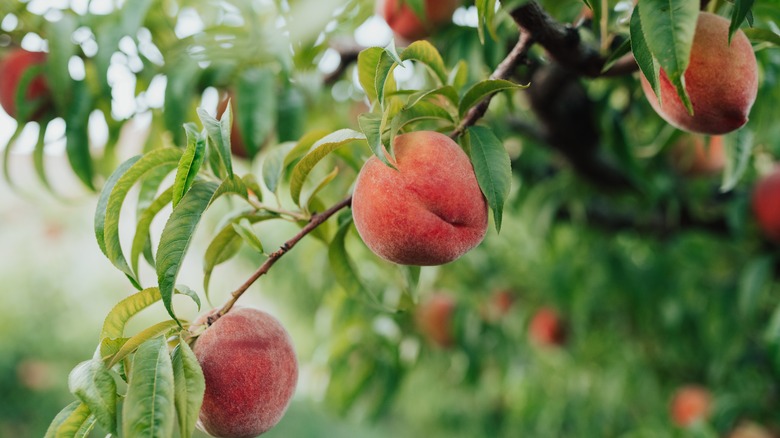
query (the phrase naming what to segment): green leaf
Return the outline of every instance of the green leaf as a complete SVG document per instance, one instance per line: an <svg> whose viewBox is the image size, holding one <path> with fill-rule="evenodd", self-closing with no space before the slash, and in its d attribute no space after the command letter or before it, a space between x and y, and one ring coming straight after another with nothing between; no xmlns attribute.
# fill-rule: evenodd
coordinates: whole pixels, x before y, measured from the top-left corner
<svg viewBox="0 0 780 438"><path fill-rule="evenodd" d="M94 414L101 427L112 433L116 433L116 419L117 387L113 377L102 361L98 359L94 359L80 363L72 370L68 379L69 390L82 402L89 407L90 412Z"/></svg>
<svg viewBox="0 0 780 438"><path fill-rule="evenodd" d="M261 189L254 174L248 173L241 177L241 181L247 190L247 194L245 198L248 199L249 197L249 190L251 190L254 195L257 199L262 201L263 194Z"/></svg>
<svg viewBox="0 0 780 438"><path fill-rule="evenodd" d="M495 29L494 21L495 13L495 0L476 0L475 4L477 8L478 16L478 23L477 28L480 41L484 46L485 40L484 33L484 29L487 29L493 39L497 42L498 38Z"/></svg>
<svg viewBox="0 0 780 438"><path fill-rule="evenodd" d="M310 150L313 144L331 132L329 131L321 129L316 129L305 134L284 158L283 164L281 171L288 166L301 158Z"/></svg>
<svg viewBox="0 0 780 438"><path fill-rule="evenodd" d="M244 218L237 223L232 223L232 226L237 235L238 235L251 247L255 250L261 254L264 254L264 250L261 241L251 228L251 224L248 220Z"/></svg>
<svg viewBox="0 0 780 438"><path fill-rule="evenodd" d="M504 148L502 143L488 127L474 126L467 129L468 140L470 144L470 157L480 186L494 215L494 219L497 231L501 229L503 206L509 194L511 186L511 164L508 154Z"/></svg>
<svg viewBox="0 0 780 438"><path fill-rule="evenodd" d="M464 60L461 59L456 65L454 69L450 73L447 82L454 90L458 90L465 87L466 83L468 79L468 63Z"/></svg>
<svg viewBox="0 0 780 438"><path fill-rule="evenodd" d="M85 406L87 412L88 414L88 408L79 401L74 401L61 410L55 417L50 424L47 430L44 438L55 438L57 431L73 413L81 406Z"/></svg>
<svg viewBox="0 0 780 438"><path fill-rule="evenodd" d="M184 132L180 129L190 113L190 106L193 100L198 93L196 86L200 75L202 71L195 60L187 54L178 54L165 59L166 65L176 66L166 70L165 106L162 115L167 131L173 134L175 144L179 146L185 144Z"/></svg>
<svg viewBox="0 0 780 438"><path fill-rule="evenodd" d="M437 49L430 43L424 40L418 40L409 45L401 54L401 59L405 61L408 60L418 61L427 67L432 73L439 85L446 85L448 77L446 68L442 58Z"/></svg>
<svg viewBox="0 0 780 438"><path fill-rule="evenodd" d="M127 394L123 409L123 425L122 436L126 438L143 437L156 437L165 438L173 436L175 411L174 378L172 363L164 337L157 337L142 344L134 356L132 369L129 379Z"/></svg>
<svg viewBox="0 0 780 438"><path fill-rule="evenodd" d="M292 198L296 205L300 205L300 196L302 187L308 175L317 163L331 152L344 145L359 140L366 140L366 136L360 132L349 129L341 129L322 138L313 145L310 152L305 155L294 167L291 175L290 190Z"/></svg>
<svg viewBox="0 0 780 438"><path fill-rule="evenodd" d="M181 339L179 344L174 349L172 353L172 363L174 378L174 387L175 391L174 398L181 437L186 438L192 437L199 413L205 390L205 382L203 373L196 357L188 344Z"/></svg>
<svg viewBox="0 0 780 438"><path fill-rule="evenodd" d="M419 18L420 22L426 22L427 18L425 8L426 0L403 0L403 4L406 4L411 9L415 16Z"/></svg>
<svg viewBox="0 0 780 438"><path fill-rule="evenodd" d="M388 153L382 142L382 114L374 113L365 113L358 116L358 121L360 128L367 140L370 148L376 157L386 165L394 169L396 167L388 160Z"/></svg>
<svg viewBox="0 0 780 438"><path fill-rule="evenodd" d="M133 271L138 279L139 272L139 260L142 253L150 243L150 228L154 219L159 212L172 201L173 186L166 190L146 208L136 224L136 228L131 248L131 256L130 260Z"/></svg>
<svg viewBox="0 0 780 438"><path fill-rule="evenodd" d="M6 144L4 148L3 155L3 175L5 180L11 188L17 187L13 180L11 176L10 169L10 155L13 149L18 143L17 141L20 136L26 125L21 123L17 123L17 127Z"/></svg>
<svg viewBox="0 0 780 438"><path fill-rule="evenodd" d="M89 407L85 403L80 403L61 423L51 436L58 438L80 438L87 437L94 426L96 421L95 416L91 414ZM49 431L47 431L46 438L49 438Z"/></svg>
<svg viewBox="0 0 780 438"><path fill-rule="evenodd" d="M332 272L336 280L347 293L349 295L353 297L363 297L368 290L363 284L357 273L354 264L347 254L345 244L346 236L352 227L352 218L341 224L328 249L328 257ZM375 303L379 303L372 294L368 293L369 297L373 298Z"/></svg>
<svg viewBox="0 0 780 438"><path fill-rule="evenodd" d="M403 61L397 51L394 38L392 38L388 44L384 49L385 51L390 57L392 61L400 65Z"/></svg>
<svg viewBox="0 0 780 438"><path fill-rule="evenodd" d="M232 122L232 103L228 102L226 109L219 121L210 115L202 108L198 108L197 113L202 123L208 134L208 136L214 146L221 161L228 173L228 176L233 176L232 160L232 156L230 144L230 138Z"/></svg>
<svg viewBox="0 0 780 438"><path fill-rule="evenodd" d="M419 102L414 106L400 111L393 119L391 123L391 141L395 134L408 124L423 120L442 120L451 124L454 122L451 114L446 110L435 104L424 102Z"/></svg>
<svg viewBox="0 0 780 438"><path fill-rule="evenodd" d="M113 356L104 359L110 359L107 366L111 368L122 360L129 356L143 344L151 339L168 334L171 330L175 329L179 326L178 321L168 320L153 325L143 330L127 339Z"/></svg>
<svg viewBox="0 0 780 438"><path fill-rule="evenodd" d="M317 198L317 194L327 186L331 182L332 182L339 173L339 168L335 166L332 171L325 176L315 185L310 194L304 198L308 201L303 203L309 211L313 211L316 206L317 202L315 201Z"/></svg>
<svg viewBox="0 0 780 438"><path fill-rule="evenodd" d="M753 6L754 0L734 0L734 6L732 12L731 20L729 28L729 44L734 34L740 27L742 23L745 19Z"/></svg>
<svg viewBox="0 0 780 438"><path fill-rule="evenodd" d="M685 88L683 75L689 64L690 53L693 42L699 9L699 3L689 0L644 0L637 5L638 12L641 18L641 26L645 36L645 41L651 53L677 90L678 95L690 114L693 114L692 104Z"/></svg>
<svg viewBox="0 0 780 438"><path fill-rule="evenodd" d="M423 90L417 93L410 95L404 107L406 109L410 108L427 98L438 96L442 96L446 98L448 102L457 107L459 103L459 97L454 87L450 85L447 85L429 90Z"/></svg>
<svg viewBox="0 0 780 438"><path fill-rule="evenodd" d="M779 34L767 29L750 28L748 29L743 29L747 37L754 41L760 41L770 43L776 46L780 46L780 34Z"/></svg>
<svg viewBox="0 0 780 438"><path fill-rule="evenodd" d="M84 81L73 81L71 87L74 98L66 113L66 152L71 168L80 180L91 190L95 190L93 179L94 173L92 159L89 148L89 139L88 126L90 113L92 109L92 97Z"/></svg>
<svg viewBox="0 0 780 438"><path fill-rule="evenodd" d="M729 145L732 147L726 147L727 157L727 161L720 189L723 192L729 191L735 187L746 171L748 167L754 146L752 131L745 129L741 129L731 136L729 136Z"/></svg>
<svg viewBox="0 0 780 438"><path fill-rule="evenodd" d="M98 199L94 221L95 236L100 249L107 256L107 250L104 236L106 212L110 196L117 182L142 156L135 156L122 163L112 174L105 183Z"/></svg>
<svg viewBox="0 0 780 438"><path fill-rule="evenodd" d="M635 8L630 19L630 33L631 49L638 65L660 102L661 97L660 88L660 67L654 58L647 44L638 8Z"/></svg>
<svg viewBox="0 0 780 438"><path fill-rule="evenodd" d="M621 45L612 52L606 60L602 68L601 72L603 73L607 71L620 59L627 54L631 52L631 39L626 39Z"/></svg>
<svg viewBox="0 0 780 438"><path fill-rule="evenodd" d="M278 99L277 107L276 126L277 141L282 142L292 141L299 138L304 130L306 125L307 111L306 107L307 103L304 95L296 86L288 84L282 91Z"/></svg>
<svg viewBox="0 0 780 438"><path fill-rule="evenodd" d="M376 88L376 80L379 64L383 56L387 56L382 48L376 47L373 47L362 50L359 54L357 64L359 81L370 102L376 102L378 95Z"/></svg>
<svg viewBox="0 0 780 438"><path fill-rule="evenodd" d="M194 290L187 286L183 284L177 284L175 287L174 292L178 294L185 295L189 297L193 300L197 307L199 312L201 308L201 303L200 298Z"/></svg>
<svg viewBox="0 0 780 438"><path fill-rule="evenodd" d="M179 204L173 211L163 230L158 247L157 262L156 268L160 290L164 304L169 314L176 319L172 306L172 298L175 281L192 237L203 213L211 203L212 197L220 186L211 182L195 182Z"/></svg>
<svg viewBox="0 0 780 438"><path fill-rule="evenodd" d="M48 124L44 123L39 128L37 141L32 156L35 171L39 179L48 192L57 197L57 194L51 185L45 169L45 134ZM27 89L19 87L23 90Z"/></svg>
<svg viewBox="0 0 780 438"><path fill-rule="evenodd" d="M161 299L160 290L156 287L151 287L135 293L124 299L114 306L105 318L100 335L100 339L110 338L109 339L122 337L127 323L133 316Z"/></svg>
<svg viewBox="0 0 780 438"><path fill-rule="evenodd" d="M60 114L67 114L74 109L70 106L76 104L80 109L84 108L73 94L75 83L68 73L68 66L71 57L77 54L78 47L72 42L72 35L79 25L78 20L74 14L66 13L61 15L61 19L54 21L44 20L45 26L44 33L47 37L49 51L46 64L46 82L51 91L50 95L54 100Z"/></svg>
<svg viewBox="0 0 780 438"><path fill-rule="evenodd" d="M95 223L96 235L100 234L101 224L103 230L104 252L111 262L119 269L126 274L131 281L140 290L140 285L124 256L119 239L119 223L121 207L129 191L138 180L161 167L172 169L176 166L182 154L182 150L171 148L164 148L151 151L138 158L131 158L129 168L124 164L111 176L120 175L115 184L111 187L105 209L105 217L100 220L102 209L99 203Z"/></svg>
<svg viewBox="0 0 780 438"><path fill-rule="evenodd" d="M489 79L474 84L465 94L461 100L458 109L460 116L464 116L472 107L476 105L488 96L503 90L514 89L520 89L527 88L528 86L514 83L510 81L498 79Z"/></svg>
<svg viewBox="0 0 780 438"><path fill-rule="evenodd" d="M270 150L264 155L262 169L262 178L265 185L272 193L276 193L279 183L282 178L285 166L284 159L295 146L296 142L287 142L279 145ZM307 148L311 146L310 143Z"/></svg>
<svg viewBox="0 0 780 438"><path fill-rule="evenodd" d="M243 70L238 79L235 98L236 112L236 121L249 157L253 158L261 146L271 135L276 123L277 110L276 87L276 73L270 68L251 68Z"/></svg>
<svg viewBox="0 0 780 438"><path fill-rule="evenodd" d="M179 161L176 175L174 181L172 191L172 200L174 209L189 188L190 188L205 158L205 150L206 142L204 137L190 124L185 124L185 129L187 136L187 146Z"/></svg>
<svg viewBox="0 0 780 438"><path fill-rule="evenodd" d="M203 265L204 265L204 290L207 298L209 295L209 288L210 278L214 268L218 265L228 260L237 254L242 244L242 240L231 224L246 218L251 223L255 223L266 220L279 218L277 214L262 213L250 213L240 215L234 218L220 230L210 243L205 253Z"/></svg>
<svg viewBox="0 0 780 438"><path fill-rule="evenodd" d="M767 290L771 285L773 267L774 263L773 257L769 256L764 256L749 261L742 270L739 283L739 306L740 314L744 318L749 318L753 316L755 312L759 307L761 294Z"/></svg>

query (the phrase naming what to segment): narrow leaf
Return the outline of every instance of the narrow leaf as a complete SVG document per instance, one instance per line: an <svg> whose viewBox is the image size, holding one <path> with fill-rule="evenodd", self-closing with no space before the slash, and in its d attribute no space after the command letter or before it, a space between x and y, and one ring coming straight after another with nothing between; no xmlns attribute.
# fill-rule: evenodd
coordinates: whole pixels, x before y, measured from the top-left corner
<svg viewBox="0 0 780 438"><path fill-rule="evenodd" d="M460 116L464 116L469 109L476 105L488 96L503 90L514 89L520 89L527 88L529 85L522 85L514 83L510 81L497 79L490 79L479 82L471 87L465 94L461 100L458 109Z"/></svg>
<svg viewBox="0 0 780 438"><path fill-rule="evenodd" d="M659 100L661 99L659 74L660 68L653 56L647 44L638 8L635 8L630 19L630 33L631 49L639 67L645 77Z"/></svg>
<svg viewBox="0 0 780 438"><path fill-rule="evenodd" d="M277 110L276 81L277 74L271 68L244 68L238 78L236 99L234 103L236 110L234 123L236 123L248 155L251 159L256 155L260 147L270 136L276 123Z"/></svg>
<svg viewBox="0 0 780 438"><path fill-rule="evenodd" d="M108 369L100 359L93 359L81 363L72 370L68 379L69 390L82 402L87 405L102 427L112 433L116 433L116 413L117 391L116 384Z"/></svg>
<svg viewBox="0 0 780 438"><path fill-rule="evenodd" d="M93 427L95 422L95 417L91 413L88 406L81 402L60 425L54 432L52 436L56 438L78 438L85 437ZM49 437L49 432L47 431L47 438Z"/></svg>
<svg viewBox="0 0 780 438"><path fill-rule="evenodd" d="M171 203L173 188L171 187L166 190L146 208L136 224L136 228L131 248L131 256L130 260L133 271L138 279L139 272L139 260L142 253L150 243L150 228L153 221L157 214L166 206Z"/></svg>
<svg viewBox="0 0 780 438"><path fill-rule="evenodd" d="M253 230L252 231L251 225L247 219L243 219L236 223L232 224L234 231L251 247L259 253L263 255L264 251L263 246L260 240Z"/></svg>
<svg viewBox="0 0 780 438"><path fill-rule="evenodd" d="M287 142L279 145L270 150L264 155L262 167L262 179L264 184L272 193L276 193L283 175L285 166L284 161L289 152L295 147L296 142Z"/></svg>
<svg viewBox="0 0 780 438"><path fill-rule="evenodd" d="M359 81L370 102L375 102L378 96L375 84L379 64L384 52L382 48L376 47L372 47L361 51L358 56L357 64Z"/></svg>
<svg viewBox="0 0 780 438"><path fill-rule="evenodd" d="M105 318L99 339L110 338L119 338L124 336L124 331L127 323L133 316L161 299L160 293L158 287L151 287L135 293L124 299L114 306Z"/></svg>
<svg viewBox="0 0 780 438"><path fill-rule="evenodd" d="M230 144L230 138L232 123L232 106L229 101L226 109L219 121L206 112L203 108L198 108L197 113L206 131L220 158L222 163L227 171L229 176L233 176L232 160L232 156Z"/></svg>
<svg viewBox="0 0 780 438"><path fill-rule="evenodd" d="M349 129L342 129L326 136L315 143L312 147L311 151L300 160L293 169L291 177L290 190L293 201L300 206L300 196L302 187L308 175L317 163L334 150L346 144L360 140L366 140L366 136L359 132Z"/></svg>
<svg viewBox="0 0 780 438"><path fill-rule="evenodd" d="M143 437L168 437L173 436L175 410L174 405L174 378L171 358L168 352L167 345L163 337L157 337L142 344L134 356L132 370L130 375L127 394L123 409L123 425L122 436L126 438Z"/></svg>
<svg viewBox="0 0 780 438"><path fill-rule="evenodd" d="M175 391L174 398L181 437L186 438L192 437L199 413L205 389L205 382L203 373L197 359L188 344L181 340L172 353L172 364L174 376L174 385Z"/></svg>
<svg viewBox="0 0 780 438"><path fill-rule="evenodd" d="M470 157L480 186L494 215L494 219L497 231L501 229L503 206L508 197L511 186L511 164L508 154L504 148L502 143L489 128L478 126L468 128L468 133L470 145Z"/></svg>
<svg viewBox="0 0 780 438"><path fill-rule="evenodd" d="M427 67L432 73L439 85L446 85L448 77L446 68L442 58L437 49L430 43L424 40L418 40L409 45L401 54L401 59L405 61L408 60L418 61Z"/></svg>
<svg viewBox="0 0 780 438"><path fill-rule="evenodd" d="M110 359L107 366L111 368L134 352L142 345L149 340L166 334L172 330L178 327L178 322L173 320L168 320L156 324L143 330L127 339L127 340L112 357L105 359Z"/></svg>
<svg viewBox="0 0 780 438"><path fill-rule="evenodd" d="M724 192L729 191L735 187L744 174L748 167L754 146L752 131L745 129L741 129L729 139L729 147L727 147L727 161L720 190Z"/></svg>
<svg viewBox="0 0 780 438"><path fill-rule="evenodd" d="M50 424L47 430L44 438L55 438L57 430L60 428L71 415L74 412L83 404L79 401L74 401L61 410L55 417Z"/></svg>
<svg viewBox="0 0 780 438"><path fill-rule="evenodd" d="M392 168L396 168L391 163L386 149L382 142L382 114L374 113L365 113L358 116L358 121L360 128L367 140L370 148L376 157L386 165Z"/></svg>
<svg viewBox="0 0 780 438"><path fill-rule="evenodd" d="M729 30L729 44L734 34L740 27L742 23L746 18L752 7L755 0L735 0L734 3Z"/></svg>
<svg viewBox="0 0 780 438"><path fill-rule="evenodd" d="M178 203L186 192L191 186L205 158L205 151L206 141L192 126L185 125L187 137L187 146L179 161L177 170L172 189L172 201L174 209Z"/></svg>

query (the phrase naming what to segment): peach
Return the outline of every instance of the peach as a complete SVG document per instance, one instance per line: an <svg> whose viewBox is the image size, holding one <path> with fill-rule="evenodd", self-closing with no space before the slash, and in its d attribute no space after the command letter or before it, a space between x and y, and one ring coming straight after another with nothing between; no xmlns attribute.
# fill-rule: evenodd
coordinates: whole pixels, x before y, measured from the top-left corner
<svg viewBox="0 0 780 438"><path fill-rule="evenodd" d="M780 166L777 166L772 173L758 181L755 187L752 198L752 208L757 221L761 229L767 237L776 242L780 243Z"/></svg>
<svg viewBox="0 0 780 438"><path fill-rule="evenodd" d="M194 352L202 368L206 387L197 427L214 436L228 438L254 437L267 431L277 424L283 415L295 390L298 373L297 359L288 334L279 322L270 315L259 310L248 308L234 308L207 328L196 340ZM195 324L207 322L208 313L197 320Z"/></svg>
<svg viewBox="0 0 780 438"><path fill-rule="evenodd" d="M393 144L394 158L389 159L397 169L391 168L374 156L365 163L356 180L352 204L354 223L362 239L375 254L391 262L407 265L440 265L457 259L482 241L487 229L487 205L468 157L455 141L445 135L431 131L421 131L395 136Z"/></svg>
<svg viewBox="0 0 780 438"><path fill-rule="evenodd" d="M660 84L661 101L660 105L648 81L641 75L642 88L651 105L662 118L672 125L682 130L713 135L724 134L742 127L747 121L750 110L756 98L758 85L758 72L756 58L749 40L741 29L734 34L730 45L728 41L729 20L711 13L700 12L697 23L688 67L684 75L684 80L694 111L692 117L688 112L678 96L675 88L669 80L665 72L661 70L659 79Z"/></svg>
<svg viewBox="0 0 780 438"><path fill-rule="evenodd" d="M47 57L46 53L40 52L31 52L21 49L16 49L7 54L0 62L0 105L8 115L14 118L18 117L16 105L16 95L19 84L28 69L35 66L45 64ZM41 99L38 108L28 117L32 120L39 120L52 104L51 95L44 75L42 72L31 79L25 94L27 100Z"/></svg>
<svg viewBox="0 0 780 438"><path fill-rule="evenodd" d="M691 135L684 138L673 146L671 153L674 166L684 175L695 176L702 176L709 175L720 172L725 168L726 162L726 154L722 136L715 136L707 137L699 135Z"/></svg>
<svg viewBox="0 0 780 438"><path fill-rule="evenodd" d="M673 396L670 406L670 412L673 422L680 427L687 427L698 421L707 419L711 408L712 400L711 394L707 389L700 386L692 385L687 385L678 389Z"/></svg>
<svg viewBox="0 0 780 438"><path fill-rule="evenodd" d="M486 304L481 310L482 318L488 321L496 322L508 314L516 299L516 295L512 290L506 289L500 289L493 292L490 296Z"/></svg>
<svg viewBox="0 0 780 438"><path fill-rule="evenodd" d="M454 12L458 6L458 0L425 0L425 15L424 19L419 18L404 0L385 0L379 2L378 9L395 34L408 41L423 39L438 27L451 21Z"/></svg>
<svg viewBox="0 0 780 438"><path fill-rule="evenodd" d="M544 346L561 346L565 341L566 335L562 320L556 311L551 308L544 307L538 310L533 316L529 325L529 336L532 342Z"/></svg>
<svg viewBox="0 0 780 438"><path fill-rule="evenodd" d="M228 101L230 99L233 118L233 123L231 129L230 142L231 140L231 152L236 156L242 158L248 158L249 156L248 151L244 142L236 119L235 102L235 97L232 92L228 92L226 96L219 103L217 109L217 118L221 118L227 108Z"/></svg>
<svg viewBox="0 0 780 438"><path fill-rule="evenodd" d="M453 320L454 312L456 308L456 302L452 296L442 293L436 293L430 297L418 307L415 315L415 319L418 327L422 334L433 343L443 348L452 347L455 343Z"/></svg>

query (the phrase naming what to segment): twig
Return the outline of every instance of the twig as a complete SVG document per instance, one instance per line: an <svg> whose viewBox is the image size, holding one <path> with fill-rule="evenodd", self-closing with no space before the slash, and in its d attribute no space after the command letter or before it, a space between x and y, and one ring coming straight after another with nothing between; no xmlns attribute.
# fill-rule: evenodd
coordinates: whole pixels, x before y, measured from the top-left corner
<svg viewBox="0 0 780 438"><path fill-rule="evenodd" d="M503 61L497 67L490 77L492 79L508 79L517 68L526 58L528 51L534 42L533 38L530 33L521 32L518 42ZM451 136L453 138L460 136L466 128L473 125L484 116L495 93L486 97L478 104L469 110Z"/></svg>
<svg viewBox="0 0 780 438"><path fill-rule="evenodd" d="M276 262L279 259L291 249L305 236L311 232L337 212L351 205L352 197L349 196L323 212L314 214L306 225L297 234L287 241L276 251L270 254L268 259L255 271L249 279L231 294L231 298L227 301L219 311L208 318L208 324L210 325L220 317L230 310L238 299L258 278L267 273Z"/></svg>

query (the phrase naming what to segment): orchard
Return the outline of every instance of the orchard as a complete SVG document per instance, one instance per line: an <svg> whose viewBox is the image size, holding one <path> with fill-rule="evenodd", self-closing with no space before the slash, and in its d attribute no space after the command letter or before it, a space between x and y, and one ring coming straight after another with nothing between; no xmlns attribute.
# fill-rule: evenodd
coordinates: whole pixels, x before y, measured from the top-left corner
<svg viewBox="0 0 780 438"><path fill-rule="evenodd" d="M333 437L780 437L780 70L780 4L774 0L189 0L11 0L0 3L0 142L3 178L0 190L0 277L0 437Z"/></svg>

